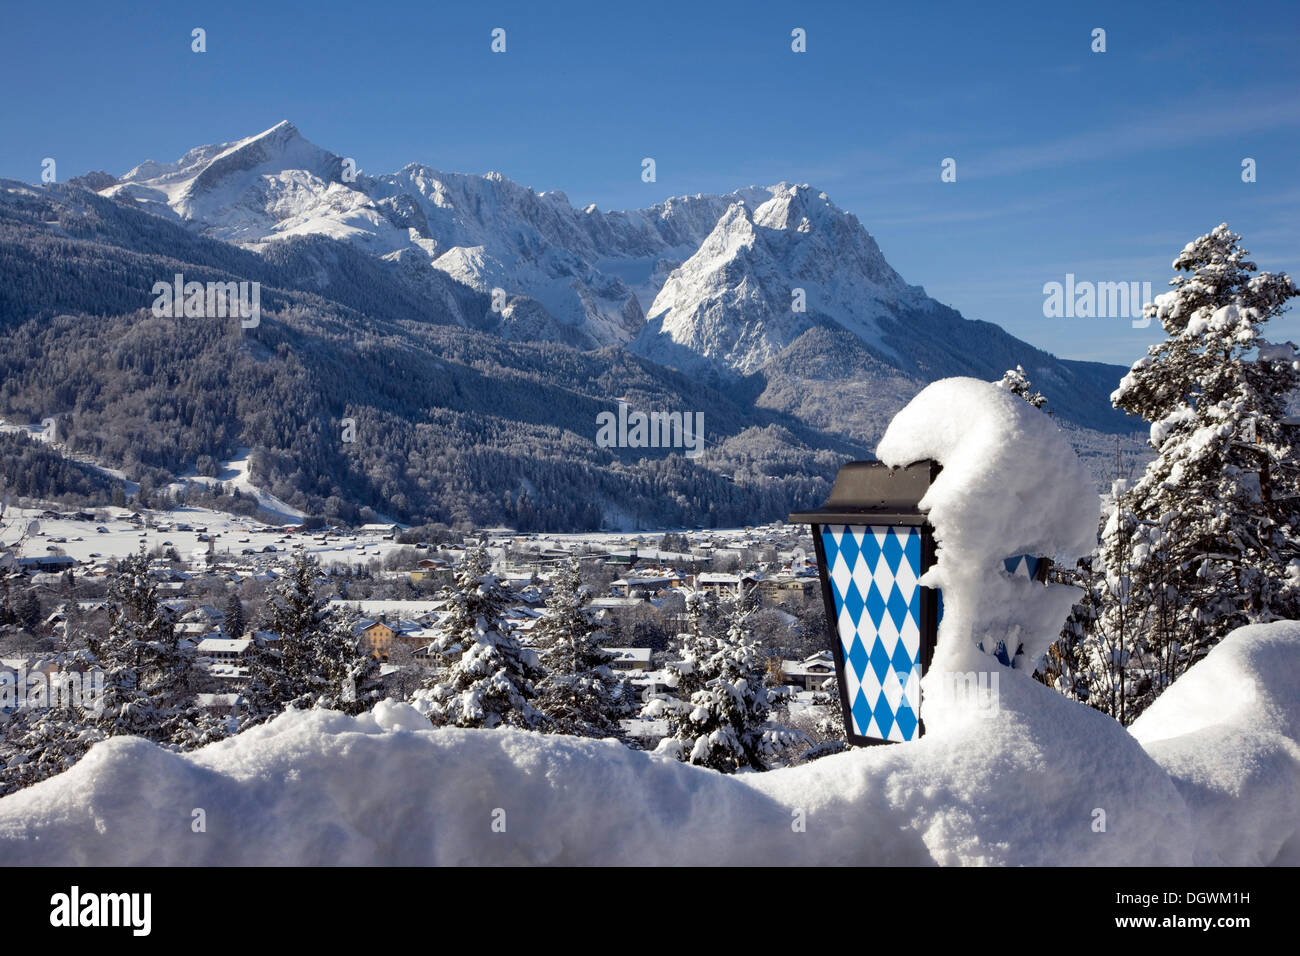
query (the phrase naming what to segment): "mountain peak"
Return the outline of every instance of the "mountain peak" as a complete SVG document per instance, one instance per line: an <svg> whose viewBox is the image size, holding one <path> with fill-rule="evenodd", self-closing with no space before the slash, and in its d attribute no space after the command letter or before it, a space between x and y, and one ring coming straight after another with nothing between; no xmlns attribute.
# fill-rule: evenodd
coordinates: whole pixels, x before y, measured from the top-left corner
<svg viewBox="0 0 1300 956"><path fill-rule="evenodd" d="M229 241L246 241L254 235L274 232L281 221L291 216L304 199L304 189L313 194L326 192L342 168L341 158L308 142L291 122L284 120L261 132L232 142L195 147L173 163L146 162L128 172L119 182L99 190L105 196L134 200L140 207L163 216L202 223L205 234Z"/></svg>

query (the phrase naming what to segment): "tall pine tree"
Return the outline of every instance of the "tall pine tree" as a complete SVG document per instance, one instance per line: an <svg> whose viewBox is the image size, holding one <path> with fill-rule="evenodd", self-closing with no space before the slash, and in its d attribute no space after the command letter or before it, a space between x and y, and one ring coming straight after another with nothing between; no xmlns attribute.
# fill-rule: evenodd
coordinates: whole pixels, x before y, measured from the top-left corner
<svg viewBox="0 0 1300 956"><path fill-rule="evenodd" d="M234 639L241 638L246 630L243 606L237 591L232 591L228 598L224 608L224 619L222 628L225 634Z"/></svg>
<svg viewBox="0 0 1300 956"><path fill-rule="evenodd" d="M510 595L491 570L491 564L482 546L469 548L450 585L440 593L449 606L449 615L442 621L440 637L429 647L431 652L453 662L446 670L436 673L416 695L434 725L490 728L507 725L530 729L538 728L545 719L532 703L537 694L535 682L544 675L535 652L522 647L503 622Z"/></svg>
<svg viewBox="0 0 1300 956"><path fill-rule="evenodd" d="M609 666L617 654L599 647L598 638L604 635L588 620L582 609L581 579L577 562L571 561L556 572L543 617L533 632L545 675L539 683L536 705L547 718L544 729L550 732L593 737L616 736L619 732L618 719L628 715L631 695L628 681Z"/></svg>
<svg viewBox="0 0 1300 956"><path fill-rule="evenodd" d="M95 724L107 735L134 734L158 741L190 746L203 736L193 692L191 653L181 645L170 616L157 597L157 587L149 571L149 559L142 550L121 560L109 584L110 626L106 638L88 637L88 645L104 675L105 684L102 710L95 718Z"/></svg>
<svg viewBox="0 0 1300 956"><path fill-rule="evenodd" d="M1300 611L1300 470L1295 456L1300 429L1287 418L1287 402L1300 382L1300 365L1291 346L1273 346L1263 338L1263 326L1300 292L1287 274L1260 273L1226 223L1188 244L1173 263L1172 291L1157 296L1144 315L1159 320L1167 336L1134 365L1111 398L1115 406L1151 422L1150 443L1157 456L1132 488L1119 482L1101 544L1106 576L1105 608L1099 623L1111 646L1093 649L1099 666L1109 669L1108 696L1119 698L1116 717L1130 722L1177 676L1202 657L1231 630L1243 624L1295 617Z"/></svg>
<svg viewBox="0 0 1300 956"><path fill-rule="evenodd" d="M362 649L345 624L333 616L325 599L318 597L316 581L320 570L314 560L305 553L299 553L289 573L277 583L263 613L261 631L273 632L277 639L255 639L250 662L249 700L252 723L261 721L290 708L300 709L316 706L353 713L363 712L382 696L378 662Z"/></svg>
<svg viewBox="0 0 1300 956"><path fill-rule="evenodd" d="M709 598L687 600L692 626L681 648L680 659L668 666L676 681L676 699L654 699L642 711L650 719L667 718L670 732L655 750L690 763L729 773L741 770L766 770L810 743L802 732L770 724L770 716L778 695L764 681L768 655L750 638L748 620L753 611L752 601L742 597L731 603L722 616L722 626L716 634L706 633L712 617Z"/></svg>

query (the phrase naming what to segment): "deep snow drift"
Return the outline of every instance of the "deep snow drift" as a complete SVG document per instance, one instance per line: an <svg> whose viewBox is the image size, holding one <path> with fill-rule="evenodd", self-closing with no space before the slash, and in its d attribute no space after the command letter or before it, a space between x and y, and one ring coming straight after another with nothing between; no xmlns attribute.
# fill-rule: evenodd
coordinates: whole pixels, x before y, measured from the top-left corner
<svg viewBox="0 0 1300 956"><path fill-rule="evenodd" d="M910 743L855 750L797 768L729 777L619 745L510 730L432 729L410 706L386 702L358 719L329 712L299 712L188 755L170 754L138 738L117 738L96 746L73 770L0 800L0 860L7 864L358 864L557 863L612 864L1125 864L1136 865L1300 863L1300 698L1300 624L1284 622L1238 630L1171 688L1131 736L1119 724L1028 679L1002 680L999 709ZM1207 688L1256 686L1253 702L1234 696L1218 721L1206 717L1223 703ZM194 808L206 813L206 832L191 832ZM1195 729L1174 737L1184 714L1195 714ZM1164 738L1142 747L1146 732Z"/></svg>
<svg viewBox="0 0 1300 956"><path fill-rule="evenodd" d="M1069 446L1048 416L988 383L958 378L931 385L900 413L880 443L880 458L895 465L933 456L945 467L922 502L934 525L940 554L927 582L944 587L945 615L922 706L928 733L915 742L859 749L791 769L727 776L618 744L511 730L434 729L409 705L385 702L357 719L330 712L297 712L190 754L170 754L139 738L115 738L95 746L72 770L0 800L0 862L7 864L389 864L526 863L639 864L1300 864L1300 622L1279 622L1237 630L1163 694L1132 730L1032 680L1032 664L1060 627L1074 592L1006 574L1001 558L1018 554L1067 555L1088 548L1096 529L1095 499ZM981 674L986 693L932 694L934 677ZM987 650L998 640L1026 647L1016 667L1004 666Z"/></svg>

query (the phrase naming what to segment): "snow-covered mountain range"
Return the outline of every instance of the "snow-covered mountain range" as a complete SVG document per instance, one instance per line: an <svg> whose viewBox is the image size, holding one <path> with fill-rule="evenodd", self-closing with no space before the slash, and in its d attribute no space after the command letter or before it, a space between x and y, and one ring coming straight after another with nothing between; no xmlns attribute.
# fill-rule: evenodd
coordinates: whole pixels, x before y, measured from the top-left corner
<svg viewBox="0 0 1300 956"><path fill-rule="evenodd" d="M196 147L171 164L147 161L119 178L95 179L99 192L177 221L204 235L260 251L291 237L325 236L399 264L412 286L439 300L441 313L482 330L484 318L460 314L446 282L448 277L483 294L502 289L485 329L511 341L556 341L583 349L622 346L664 365L726 383L762 372L767 379L791 374L789 350L813 329L846 329L870 361L920 383L954 373L994 377L1020 363L1062 414L1079 424L1106 429L1121 427L1106 398L1122 371L1110 366L1061 360L1021 342L990 323L968 321L898 276L860 221L807 184L744 188L730 194L677 197L641 210L608 212L573 206L562 192L537 192L501 176L446 173L418 163L379 177L356 171L352 161L309 143L289 121L264 132L232 143Z"/></svg>
<svg viewBox="0 0 1300 956"><path fill-rule="evenodd" d="M602 213L593 208L575 210L561 192L537 193L494 172L483 176L443 172L414 163L391 175L348 175L344 158L312 145L288 121L264 132L233 143L198 147L173 163L144 162L100 193L135 199L145 209L189 223L205 235L256 249L288 237L317 234L345 241L376 255L401 260L414 256L479 291L506 290L500 330L507 338L554 340L586 348L620 344L632 339L645 323L642 299L648 304L666 277L668 266L694 252L730 204L723 196L676 200L638 213Z"/></svg>

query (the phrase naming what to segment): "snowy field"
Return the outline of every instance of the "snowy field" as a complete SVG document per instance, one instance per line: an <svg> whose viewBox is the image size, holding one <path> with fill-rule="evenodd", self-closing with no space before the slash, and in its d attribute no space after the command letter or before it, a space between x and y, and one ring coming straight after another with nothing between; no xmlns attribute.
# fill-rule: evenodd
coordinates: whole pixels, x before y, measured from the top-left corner
<svg viewBox="0 0 1300 956"><path fill-rule="evenodd" d="M156 547L174 547L184 561L206 554L208 545L198 537L204 533L215 536L215 551L220 556L240 557L245 550L252 550L262 562L301 549L316 557L325 568L332 564L363 564L384 557L393 550L412 547L387 539L381 533L353 530L330 535L326 542L317 541L325 532L286 533L281 526L265 524L254 519L201 508L183 507L165 511L140 511L158 526L148 527L127 520L133 512L131 508L105 507L84 509L88 514L103 513L111 516L104 521L41 517L43 508L12 508L6 511L6 527L0 530L0 542L14 543L30 521L38 521L40 532L25 542L22 557L38 557L62 552L82 563L115 560L137 551L143 542L150 552ZM629 540L643 540L637 552L643 563L695 560L692 556L654 548L662 534L632 535L620 532L587 532L570 534L550 533L536 535L534 544L579 552L628 552ZM706 533L717 540L740 542L763 537L763 533L741 529L713 529ZM79 509L58 505L50 510L69 513ZM515 536L504 532L491 536L493 540ZM189 525L189 531L177 530L177 525Z"/></svg>
<svg viewBox="0 0 1300 956"><path fill-rule="evenodd" d="M109 507L88 509L86 513L107 513L110 517L103 521L40 517L43 509L11 509L5 513L7 525L0 537L4 542L15 542L29 521L38 521L40 532L26 541L21 554L25 557L38 557L62 552L82 563L115 560L138 550L142 542L150 552L156 547L173 547L184 561L206 554L208 543L200 540L200 534L215 535L214 548L218 556L240 557L245 550L255 553L261 563L302 549L315 556L323 565L367 563L403 546L376 533L352 532L320 542L323 532L286 534L282 527L263 524L253 519L199 508L182 507L163 512L140 512L155 522L157 527L140 526L128 520L131 509ZM75 510L61 506L57 510L68 514ZM177 525L188 525L191 530L177 530Z"/></svg>

